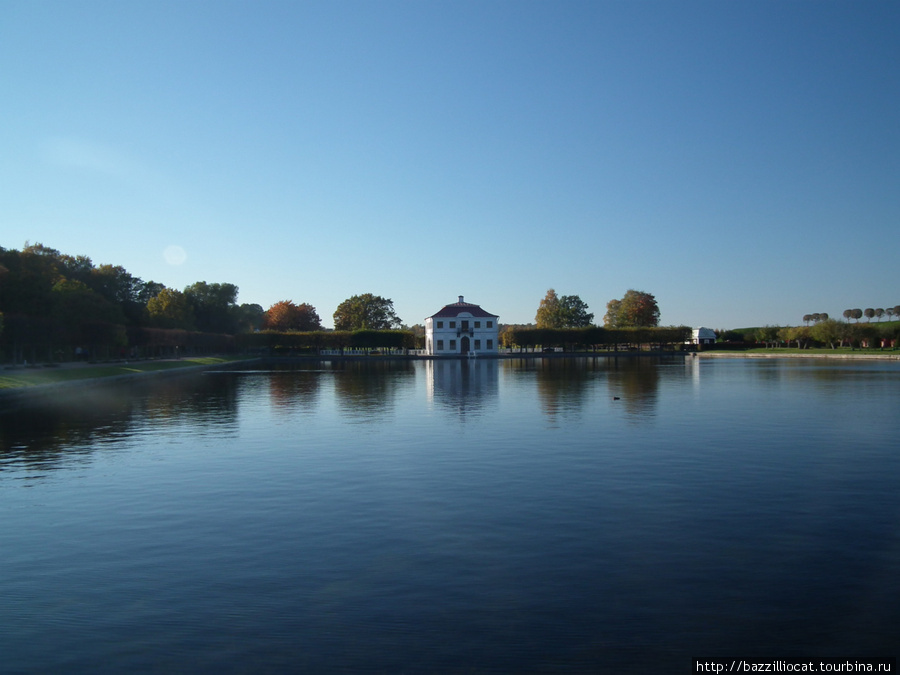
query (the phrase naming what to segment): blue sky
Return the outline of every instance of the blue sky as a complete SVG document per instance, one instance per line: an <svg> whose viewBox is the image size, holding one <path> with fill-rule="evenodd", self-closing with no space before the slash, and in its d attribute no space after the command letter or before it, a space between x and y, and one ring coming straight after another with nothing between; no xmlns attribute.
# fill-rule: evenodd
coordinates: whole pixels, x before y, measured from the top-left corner
<svg viewBox="0 0 900 675"><path fill-rule="evenodd" d="M607 302L633 287L656 295L664 324L722 327L801 323L803 314L900 303L896 258L900 217L900 2L887 2L493 1L82 1L0 0L0 247L21 249L27 241L124 267L134 275L179 289L196 281L235 283L242 303L309 302L328 326L339 302L366 291L391 298L405 324L418 323L461 294L509 322L530 322L548 288L582 297L600 322Z"/></svg>

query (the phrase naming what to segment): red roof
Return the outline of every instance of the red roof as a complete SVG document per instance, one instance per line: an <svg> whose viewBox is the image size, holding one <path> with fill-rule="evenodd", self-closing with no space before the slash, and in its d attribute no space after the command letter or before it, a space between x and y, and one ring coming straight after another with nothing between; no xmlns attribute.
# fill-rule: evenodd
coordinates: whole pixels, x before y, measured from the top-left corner
<svg viewBox="0 0 900 675"><path fill-rule="evenodd" d="M429 318L457 317L460 313L468 313L475 317L480 317L497 318L498 316L485 311L478 305L460 301L460 302L449 304L445 306L438 312Z"/></svg>

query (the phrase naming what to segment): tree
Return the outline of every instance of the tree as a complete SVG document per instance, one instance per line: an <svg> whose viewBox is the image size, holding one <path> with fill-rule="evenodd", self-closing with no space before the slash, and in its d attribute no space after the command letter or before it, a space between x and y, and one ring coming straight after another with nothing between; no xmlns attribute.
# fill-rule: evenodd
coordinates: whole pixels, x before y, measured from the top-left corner
<svg viewBox="0 0 900 675"><path fill-rule="evenodd" d="M590 326L594 315L588 312L588 305L581 300L578 295L566 296L558 296L552 287L541 302L535 318L537 328L574 328Z"/></svg>
<svg viewBox="0 0 900 675"><path fill-rule="evenodd" d="M621 307L621 300L612 299L607 304L607 312L604 318L604 326L612 328L618 327L619 323L619 318Z"/></svg>
<svg viewBox="0 0 900 675"><path fill-rule="evenodd" d="M180 328L188 330L195 330L195 321L193 308L184 293L165 287L156 297L148 301L147 308L152 323L161 328Z"/></svg>
<svg viewBox="0 0 900 675"><path fill-rule="evenodd" d="M237 308L237 327L239 332L251 332L262 329L265 313L261 305L254 303L250 304L244 303Z"/></svg>
<svg viewBox="0 0 900 675"><path fill-rule="evenodd" d="M874 311L875 316L878 320L880 322L882 317L885 313L885 310L882 308L876 308Z"/></svg>
<svg viewBox="0 0 900 675"><path fill-rule="evenodd" d="M399 317L395 314L392 300L368 293L350 297L339 305L333 315L335 330L387 330L399 328L402 322Z"/></svg>
<svg viewBox="0 0 900 675"><path fill-rule="evenodd" d="M851 309L845 309L843 312L843 317L849 322L853 315L853 310Z"/></svg>
<svg viewBox="0 0 900 675"><path fill-rule="evenodd" d="M238 293L238 287L229 283L217 283L197 282L184 289L184 295L193 308L198 330L207 332L228 333L234 333L237 325L236 301Z"/></svg>
<svg viewBox="0 0 900 675"><path fill-rule="evenodd" d="M832 349L836 349L838 343L842 341L850 327L848 325L832 319L829 319L818 323L810 328L810 334L812 338L818 342L824 343L828 343Z"/></svg>
<svg viewBox="0 0 900 675"><path fill-rule="evenodd" d="M539 328L560 328L560 301L554 289L550 287L545 296L540 302L535 319L536 326Z"/></svg>
<svg viewBox="0 0 900 675"><path fill-rule="evenodd" d="M268 330L285 331L317 331L322 329L320 317L313 306L305 303L297 305L291 301L285 300L273 304L265 313L263 321L263 327Z"/></svg>
<svg viewBox="0 0 900 675"><path fill-rule="evenodd" d="M765 344L767 349L771 343L772 348L777 348L779 336L779 327L775 326L767 326L758 328L755 332L755 338L757 341Z"/></svg>
<svg viewBox="0 0 900 675"><path fill-rule="evenodd" d="M875 315L875 310L872 308L866 308L863 313L866 317L868 322L872 321L871 320Z"/></svg>
<svg viewBox="0 0 900 675"><path fill-rule="evenodd" d="M562 296L560 301L563 318L563 328L579 328L591 326L594 318L594 314L588 312L588 305L582 301L578 295Z"/></svg>
<svg viewBox="0 0 900 675"><path fill-rule="evenodd" d="M607 305L607 313L603 320L607 327L654 327L658 325L660 316L659 308L654 295L645 292L629 289L621 300L611 300Z"/></svg>

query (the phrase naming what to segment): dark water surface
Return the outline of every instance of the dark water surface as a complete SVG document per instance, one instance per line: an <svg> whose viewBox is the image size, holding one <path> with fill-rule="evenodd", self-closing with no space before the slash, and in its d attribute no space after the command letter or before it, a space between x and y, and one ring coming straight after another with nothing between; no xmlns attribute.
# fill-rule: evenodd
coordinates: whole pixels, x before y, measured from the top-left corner
<svg viewBox="0 0 900 675"><path fill-rule="evenodd" d="M690 672L692 657L763 655L780 658L896 653L900 624L900 363L809 360L556 359L543 361L327 362L290 369L205 374L117 388L86 389L67 403L0 416L0 672Z"/></svg>

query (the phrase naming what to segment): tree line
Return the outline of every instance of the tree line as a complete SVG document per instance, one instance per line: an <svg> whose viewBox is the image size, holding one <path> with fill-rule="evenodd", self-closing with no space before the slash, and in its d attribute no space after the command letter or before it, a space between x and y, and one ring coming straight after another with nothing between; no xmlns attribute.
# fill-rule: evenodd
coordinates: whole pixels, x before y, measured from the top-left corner
<svg viewBox="0 0 900 675"><path fill-rule="evenodd" d="M89 257L68 255L39 243L25 245L22 250L0 248L0 360L27 361L128 356L157 356L196 352L229 351L253 343L254 337L235 340L235 336L269 333L303 332L317 335L279 340L285 344L315 343L327 348L356 347L364 340L369 347L398 347L408 345L411 338L394 334L375 336L374 331L395 331L401 326L390 299L371 294L354 295L340 304L334 314L336 333L324 331L316 308L307 303L277 302L266 311L258 304L237 304L238 288L235 284L199 281L180 290L138 278L119 265L95 265ZM260 344L272 337L254 338Z"/></svg>
<svg viewBox="0 0 900 675"><path fill-rule="evenodd" d="M769 348L784 346L806 349L821 346L837 349L842 347L855 348L896 348L900 340L900 320L877 323L861 323L857 320L865 315L861 310L857 317L856 310L849 310L843 314L849 320L843 321L832 318L826 313L803 315L804 325L794 326L768 326L746 329L719 331L719 339L726 342L760 343ZM894 307L890 313L886 311L882 314L900 319L900 307ZM849 319L857 319L852 324ZM872 317L878 316L873 312Z"/></svg>
<svg viewBox="0 0 900 675"><path fill-rule="evenodd" d="M565 351L582 350L599 350L640 349L645 346L662 350L686 343L691 339L692 329L686 326L666 327L649 326L643 327L626 327L616 328L593 326L574 328L546 328L511 326L506 326L501 330L499 338L502 346L513 349L560 348Z"/></svg>
<svg viewBox="0 0 900 675"><path fill-rule="evenodd" d="M39 243L25 245L22 250L0 248L0 360L68 360L74 358L107 358L115 356L160 356L194 352L245 349L275 350L369 348L414 348L421 337L415 331L399 330L402 325L390 299L369 293L355 295L340 303L333 314L334 331L325 330L315 306L283 299L264 310L259 304L237 304L238 288L235 284L198 281L180 290L138 278L119 265L95 265L87 255L72 256ZM642 343L666 344L683 340L672 337L675 333L638 333L627 329L657 327L660 312L652 294L632 290L608 303L603 329L592 324L594 315L577 295L560 297L551 288L537 310L537 330L531 333L518 327L505 330L501 344L531 347L538 345L581 345L593 347Z"/></svg>
<svg viewBox="0 0 900 675"><path fill-rule="evenodd" d="M585 328L593 325L594 314L587 311L590 307L577 295L559 295L551 287L540 302L535 318L536 328L544 329ZM609 328L623 328L654 327L659 324L660 312L656 298L650 293L629 289L622 299L611 299L607 304L607 311L604 317L604 327Z"/></svg>
<svg viewBox="0 0 900 675"><path fill-rule="evenodd" d="M689 342L692 328L683 326L659 327L660 311L655 297L651 293L629 289L622 298L608 301L603 327L593 324L594 314L588 311L590 307L577 295L560 295L551 287L540 302L536 313L534 325L506 325L500 332L500 345L510 348L531 349L539 346L545 348L560 348L567 351L579 349L598 350L638 349L646 345L660 349Z"/></svg>

